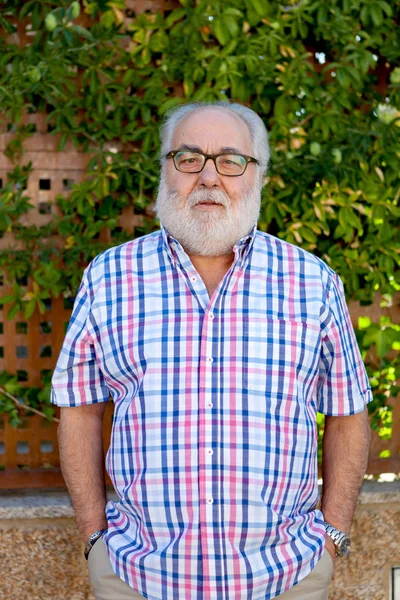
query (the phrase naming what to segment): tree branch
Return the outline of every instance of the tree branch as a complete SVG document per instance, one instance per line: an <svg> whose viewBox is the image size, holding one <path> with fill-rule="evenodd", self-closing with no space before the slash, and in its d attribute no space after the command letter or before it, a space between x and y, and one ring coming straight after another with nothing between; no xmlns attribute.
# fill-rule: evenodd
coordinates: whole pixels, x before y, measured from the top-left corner
<svg viewBox="0 0 400 600"><path fill-rule="evenodd" d="M8 392L0 385L0 393L3 394L13 402L18 408L26 411L35 413L41 417L54 422L59 423L59 419L55 418L51 418L42 412L32 407L26 405L17 398Z"/></svg>

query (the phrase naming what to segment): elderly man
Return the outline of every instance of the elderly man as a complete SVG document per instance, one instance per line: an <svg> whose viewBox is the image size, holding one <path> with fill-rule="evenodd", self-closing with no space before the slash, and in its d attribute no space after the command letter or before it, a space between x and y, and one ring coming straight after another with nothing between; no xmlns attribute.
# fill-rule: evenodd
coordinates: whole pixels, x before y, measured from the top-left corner
<svg viewBox="0 0 400 600"><path fill-rule="evenodd" d="M52 401L61 407L59 438L62 467L89 562L90 578L98 600L212 600L325 599L336 559L348 553L350 528L367 461L370 434L365 406L372 396L348 315L340 279L324 262L305 251L257 230L261 189L269 158L267 134L262 121L252 110L238 104L218 103L184 105L169 116L162 129L161 174L157 203L161 230L102 252L86 268L53 378ZM107 502L103 475L102 418L110 394L116 408L106 466L119 500ZM323 448L323 496L318 509L316 411L326 414Z"/></svg>

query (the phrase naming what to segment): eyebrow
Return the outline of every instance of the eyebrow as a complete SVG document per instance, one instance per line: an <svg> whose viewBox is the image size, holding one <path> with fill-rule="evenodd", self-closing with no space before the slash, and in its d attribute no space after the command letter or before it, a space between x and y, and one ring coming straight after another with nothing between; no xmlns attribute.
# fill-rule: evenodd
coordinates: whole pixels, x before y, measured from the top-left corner
<svg viewBox="0 0 400 600"><path fill-rule="evenodd" d="M177 148L176 152L187 151L192 152L203 153L202 149L199 147L186 144L182 144ZM240 154L244 155L243 151L234 147L223 147L219 149L221 150L216 154L222 153L225 154Z"/></svg>

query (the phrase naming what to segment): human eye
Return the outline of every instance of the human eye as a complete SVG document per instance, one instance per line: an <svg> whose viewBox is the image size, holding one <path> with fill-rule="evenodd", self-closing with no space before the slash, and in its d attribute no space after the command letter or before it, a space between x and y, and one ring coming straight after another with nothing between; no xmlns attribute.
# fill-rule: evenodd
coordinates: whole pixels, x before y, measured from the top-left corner
<svg viewBox="0 0 400 600"><path fill-rule="evenodd" d="M237 174L241 173L244 169L246 165L246 160L243 156L239 155L235 155L231 154L232 155L223 155L219 156L218 161L218 166L224 173L229 174Z"/></svg>
<svg viewBox="0 0 400 600"><path fill-rule="evenodd" d="M177 166L182 169L192 169L197 168L202 166L203 157L199 154L190 152L178 152L175 158Z"/></svg>

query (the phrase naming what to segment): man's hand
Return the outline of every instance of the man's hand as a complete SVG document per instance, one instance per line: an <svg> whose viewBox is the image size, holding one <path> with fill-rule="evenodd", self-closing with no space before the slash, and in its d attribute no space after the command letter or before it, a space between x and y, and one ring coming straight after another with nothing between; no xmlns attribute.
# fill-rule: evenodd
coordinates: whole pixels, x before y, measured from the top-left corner
<svg viewBox="0 0 400 600"><path fill-rule="evenodd" d="M338 558L336 555L336 548L333 542L329 536L327 536L326 539L326 549L329 553L332 559L334 564L335 564Z"/></svg>

